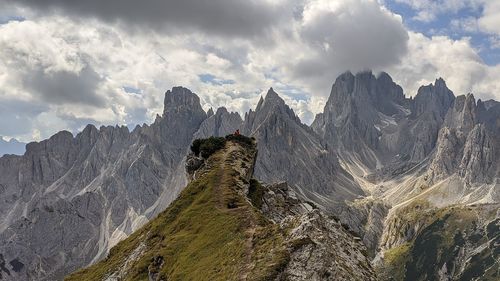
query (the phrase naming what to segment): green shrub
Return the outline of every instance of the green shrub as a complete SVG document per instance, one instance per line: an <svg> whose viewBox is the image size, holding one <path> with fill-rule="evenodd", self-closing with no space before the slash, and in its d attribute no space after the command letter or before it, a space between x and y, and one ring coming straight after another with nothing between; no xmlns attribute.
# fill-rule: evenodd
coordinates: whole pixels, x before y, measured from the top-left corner
<svg viewBox="0 0 500 281"><path fill-rule="evenodd" d="M203 142L203 139L195 139L192 144L190 148L193 153L197 156L199 156L200 152L200 147Z"/></svg>
<svg viewBox="0 0 500 281"><path fill-rule="evenodd" d="M239 143L243 145L248 145L246 146L252 145L255 139L256 138L250 137L252 138L242 135L238 135L230 134L225 137L226 140L230 141L234 141Z"/></svg>
<svg viewBox="0 0 500 281"><path fill-rule="evenodd" d="M198 139L194 140L191 146L191 150L196 156L200 156L206 159L211 155L217 151L225 147L225 142L226 142L225 138L219 137L210 137L206 139Z"/></svg>

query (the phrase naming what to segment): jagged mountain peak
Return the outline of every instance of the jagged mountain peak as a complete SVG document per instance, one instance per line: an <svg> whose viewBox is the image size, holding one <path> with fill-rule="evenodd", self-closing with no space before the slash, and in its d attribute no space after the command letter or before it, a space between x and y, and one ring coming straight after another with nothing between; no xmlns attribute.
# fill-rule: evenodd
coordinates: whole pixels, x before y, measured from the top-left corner
<svg viewBox="0 0 500 281"><path fill-rule="evenodd" d="M436 87L447 87L445 80L441 77L440 77L436 79L434 85Z"/></svg>
<svg viewBox="0 0 500 281"><path fill-rule="evenodd" d="M214 112L212 107L210 107L210 108L207 112L207 116L208 118L214 115Z"/></svg>
<svg viewBox="0 0 500 281"><path fill-rule="evenodd" d="M277 114L285 116L299 123L301 123L300 119L294 112L285 102L272 87L267 92L265 97L261 96L256 108L255 111L250 110L245 116L245 120L247 124L249 123L253 124L255 121L260 122L272 115L276 115Z"/></svg>
<svg viewBox="0 0 500 281"><path fill-rule="evenodd" d="M215 116L216 115L228 114L229 113L227 109L226 108L222 106L222 107L217 108Z"/></svg>
<svg viewBox="0 0 500 281"><path fill-rule="evenodd" d="M452 128L456 128L465 132L470 131L479 121L479 114L475 99L473 94L470 93L466 95L461 95L457 97L454 101L451 109L447 113L445 119L444 126Z"/></svg>
<svg viewBox="0 0 500 281"><path fill-rule="evenodd" d="M272 87L267 91L267 92L264 99L261 95L261 97L258 104L256 108L256 111L262 110L264 108L268 108L276 106L287 106L282 98L276 93Z"/></svg>
<svg viewBox="0 0 500 281"><path fill-rule="evenodd" d="M425 86L422 86L418 89L417 94L413 100L413 115L417 116L425 112L432 112L437 113L440 118L443 118L454 101L455 97L452 91L447 87L446 82L441 78L437 78L434 84L430 84Z"/></svg>
<svg viewBox="0 0 500 281"><path fill-rule="evenodd" d="M164 111L163 116L165 116L172 112L191 111L199 113L202 112L206 115L201 106L199 97L188 89L180 86L176 86L169 90L165 93L164 104Z"/></svg>
<svg viewBox="0 0 500 281"><path fill-rule="evenodd" d="M230 112L224 107L219 107L216 111L216 113L210 116L202 122L198 130L195 134L195 138L204 138L212 136L224 136L233 132L238 129L242 126L243 121L239 113L235 112Z"/></svg>

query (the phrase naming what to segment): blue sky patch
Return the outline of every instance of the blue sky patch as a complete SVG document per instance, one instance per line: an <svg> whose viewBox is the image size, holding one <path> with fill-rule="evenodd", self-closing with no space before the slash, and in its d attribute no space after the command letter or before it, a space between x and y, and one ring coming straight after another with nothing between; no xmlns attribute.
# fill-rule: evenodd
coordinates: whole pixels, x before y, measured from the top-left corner
<svg viewBox="0 0 500 281"><path fill-rule="evenodd" d="M478 26L477 21L481 16L483 12L482 8L474 7L466 7L457 11L453 11L437 13L435 18L427 22L417 19L418 12L407 4L398 2L394 0L385 1L385 6L393 12L402 16L404 25L410 30L421 33L429 37L442 35L457 40L464 38L469 38L472 46L474 47L484 62L490 66L500 64L500 48L493 43L500 42L500 38L497 38L493 35L480 30Z"/></svg>
<svg viewBox="0 0 500 281"><path fill-rule="evenodd" d="M0 15L0 25L9 23L10 22L14 21L21 22L27 20L23 17L19 16L6 16Z"/></svg>
<svg viewBox="0 0 500 281"><path fill-rule="evenodd" d="M209 84L221 86L220 85L232 84L236 84L234 80L222 79L215 76L211 74L200 74L202 75L198 75L199 79L204 83Z"/></svg>
<svg viewBox="0 0 500 281"><path fill-rule="evenodd" d="M127 93L138 94L142 94L142 90L134 87L128 86L123 86L123 90Z"/></svg>

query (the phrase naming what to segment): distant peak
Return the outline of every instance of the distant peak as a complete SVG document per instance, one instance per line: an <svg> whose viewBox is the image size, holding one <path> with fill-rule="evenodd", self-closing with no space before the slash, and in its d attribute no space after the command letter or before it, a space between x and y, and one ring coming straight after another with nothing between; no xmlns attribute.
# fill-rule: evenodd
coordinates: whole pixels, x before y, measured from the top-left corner
<svg viewBox="0 0 500 281"><path fill-rule="evenodd" d="M350 80L354 78L354 76L351 71L347 71L343 73L337 77L336 81L345 81Z"/></svg>
<svg viewBox="0 0 500 281"><path fill-rule="evenodd" d="M391 76L387 73L382 71L383 72L380 72L377 78L377 79L382 81L393 82L393 80Z"/></svg>
<svg viewBox="0 0 500 281"><path fill-rule="evenodd" d="M172 90L168 90L165 94L164 105L164 115L169 112L176 111L181 108L185 111L195 111L199 112L203 111L203 114L206 114L201 107L200 101L199 97L188 89L183 87L177 86L179 87L173 87Z"/></svg>
<svg viewBox="0 0 500 281"><path fill-rule="evenodd" d="M446 84L445 80L443 78L439 77L439 78L435 80L434 86L439 87L447 87Z"/></svg>
<svg viewBox="0 0 500 281"><path fill-rule="evenodd" d="M284 111L290 110L289 109L284 100L272 89L274 88L270 88L264 98L263 99L262 95L257 106L255 112L261 112L263 111L267 113L272 111L276 111L277 108L284 109Z"/></svg>
<svg viewBox="0 0 500 281"><path fill-rule="evenodd" d="M272 87L271 87L268 91L264 100L264 103L270 104L274 104L279 103L279 104L284 103L284 100L274 91Z"/></svg>
<svg viewBox="0 0 500 281"><path fill-rule="evenodd" d="M266 100L270 98L278 97L279 98L278 94L274 91L272 87L271 87L268 91L266 95Z"/></svg>
<svg viewBox="0 0 500 281"><path fill-rule="evenodd" d="M216 115L220 115L229 113L227 109L226 108L222 106L223 107L219 107L216 112Z"/></svg>
<svg viewBox="0 0 500 281"><path fill-rule="evenodd" d="M212 107L208 110L207 115L207 117L210 117L214 115L214 112Z"/></svg>

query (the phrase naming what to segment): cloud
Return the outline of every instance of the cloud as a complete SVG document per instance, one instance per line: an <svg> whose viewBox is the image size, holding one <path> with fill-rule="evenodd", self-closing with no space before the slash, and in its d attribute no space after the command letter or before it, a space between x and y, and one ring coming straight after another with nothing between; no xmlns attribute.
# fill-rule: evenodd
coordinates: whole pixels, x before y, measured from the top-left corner
<svg viewBox="0 0 500 281"><path fill-rule="evenodd" d="M500 67L496 66L492 67L485 64L471 45L470 41L466 38L458 40L454 40L444 36L435 36L430 38L418 33L410 32L409 50L408 55L403 58L401 64L395 65L387 69L394 77L396 81L402 85L405 90L406 95L415 95L419 87L433 82L438 77L443 77L456 95L461 95L469 93L474 93L476 98L489 99L494 98L498 100L500 97L500 85L495 78L500 76Z"/></svg>
<svg viewBox="0 0 500 281"><path fill-rule="evenodd" d="M122 23L132 27L151 28L164 32L185 32L189 30L206 32L223 36L252 37L262 34L275 25L280 21L280 15L286 14L286 10L284 10L276 3L264 0L212 0L208 1L186 0L147 0L143 1L131 0L95 0L77 1L55 0L6 0L17 5L23 5L32 9L41 14L54 13L63 13L72 17L94 17L109 23Z"/></svg>
<svg viewBox="0 0 500 281"><path fill-rule="evenodd" d="M376 2L368 0L336 1L319 0L317 1L309 1L305 4L297 30L298 50L289 52L301 54L294 60L290 60L287 56L283 62L287 67L293 78L303 80L302 85L317 85L317 87L309 87L308 91L317 91L329 88L337 75L347 70L358 71L366 69L381 68L397 63L407 53L408 34L402 22L402 18L390 12Z"/></svg>
<svg viewBox="0 0 500 281"><path fill-rule="evenodd" d="M195 9L205 9L206 3L201 3L199 7L188 6L194 2L177 3L154 1L137 3L128 0L115 12L106 7L99 11L93 11L98 7L119 3L115 1L80 3L69 1L35 1L21 0L26 10L14 9L25 21L10 21L0 25L0 116L0 135L8 135L25 141L47 137L61 129L67 129L73 132L80 130L88 123L103 125L127 124L131 126L154 120L155 115L162 112L164 92L174 86L186 86L199 95L204 108L224 106L230 110L242 114L256 105L260 95L266 92L269 87L274 87L305 123L310 123L316 113L320 112L337 75L347 70L355 71L370 68L388 71L412 96L420 85L432 82L441 75L458 95L471 90L483 98L500 93L495 77L499 74L497 68L485 65L467 39L453 40L446 36L427 37L419 33L408 31L399 15L393 14L374 0L340 0L336 1L316 0L263 0L238 3L252 14L258 13L249 27L223 26L208 21L218 19L226 25L239 25L248 20L244 15L240 24L231 18L243 12L237 11L230 15L224 13L240 8L231 3L227 7L220 7L224 1L210 2L221 9L209 8L202 13ZM159 5L170 5L171 10L162 12L165 19L153 13L150 20L143 14ZM137 18L130 18L126 12L120 10L137 8ZM275 13L279 7L284 12L275 18L266 19L268 13ZM260 16L264 16L264 22L259 22ZM181 14L185 18L176 20ZM136 28L142 32L131 32ZM255 10L247 5L260 8Z"/></svg>
<svg viewBox="0 0 500 281"><path fill-rule="evenodd" d="M479 20L479 24L482 29L487 32L496 34L500 36L500 2L496 1L486 1L481 18Z"/></svg>
<svg viewBox="0 0 500 281"><path fill-rule="evenodd" d="M42 69L38 69L30 72L30 74L23 77L23 85L33 93L37 95L36 98L52 104L60 104L71 103L76 104L80 103L87 104L99 107L106 107L105 99L97 94L96 92L101 79L97 73L89 66L85 66L80 72L76 73L67 71L47 72Z"/></svg>
<svg viewBox="0 0 500 281"><path fill-rule="evenodd" d="M475 33L479 31L480 30L478 22L478 18L470 16L468 17L464 17L450 20L450 25L453 31L458 32Z"/></svg>

